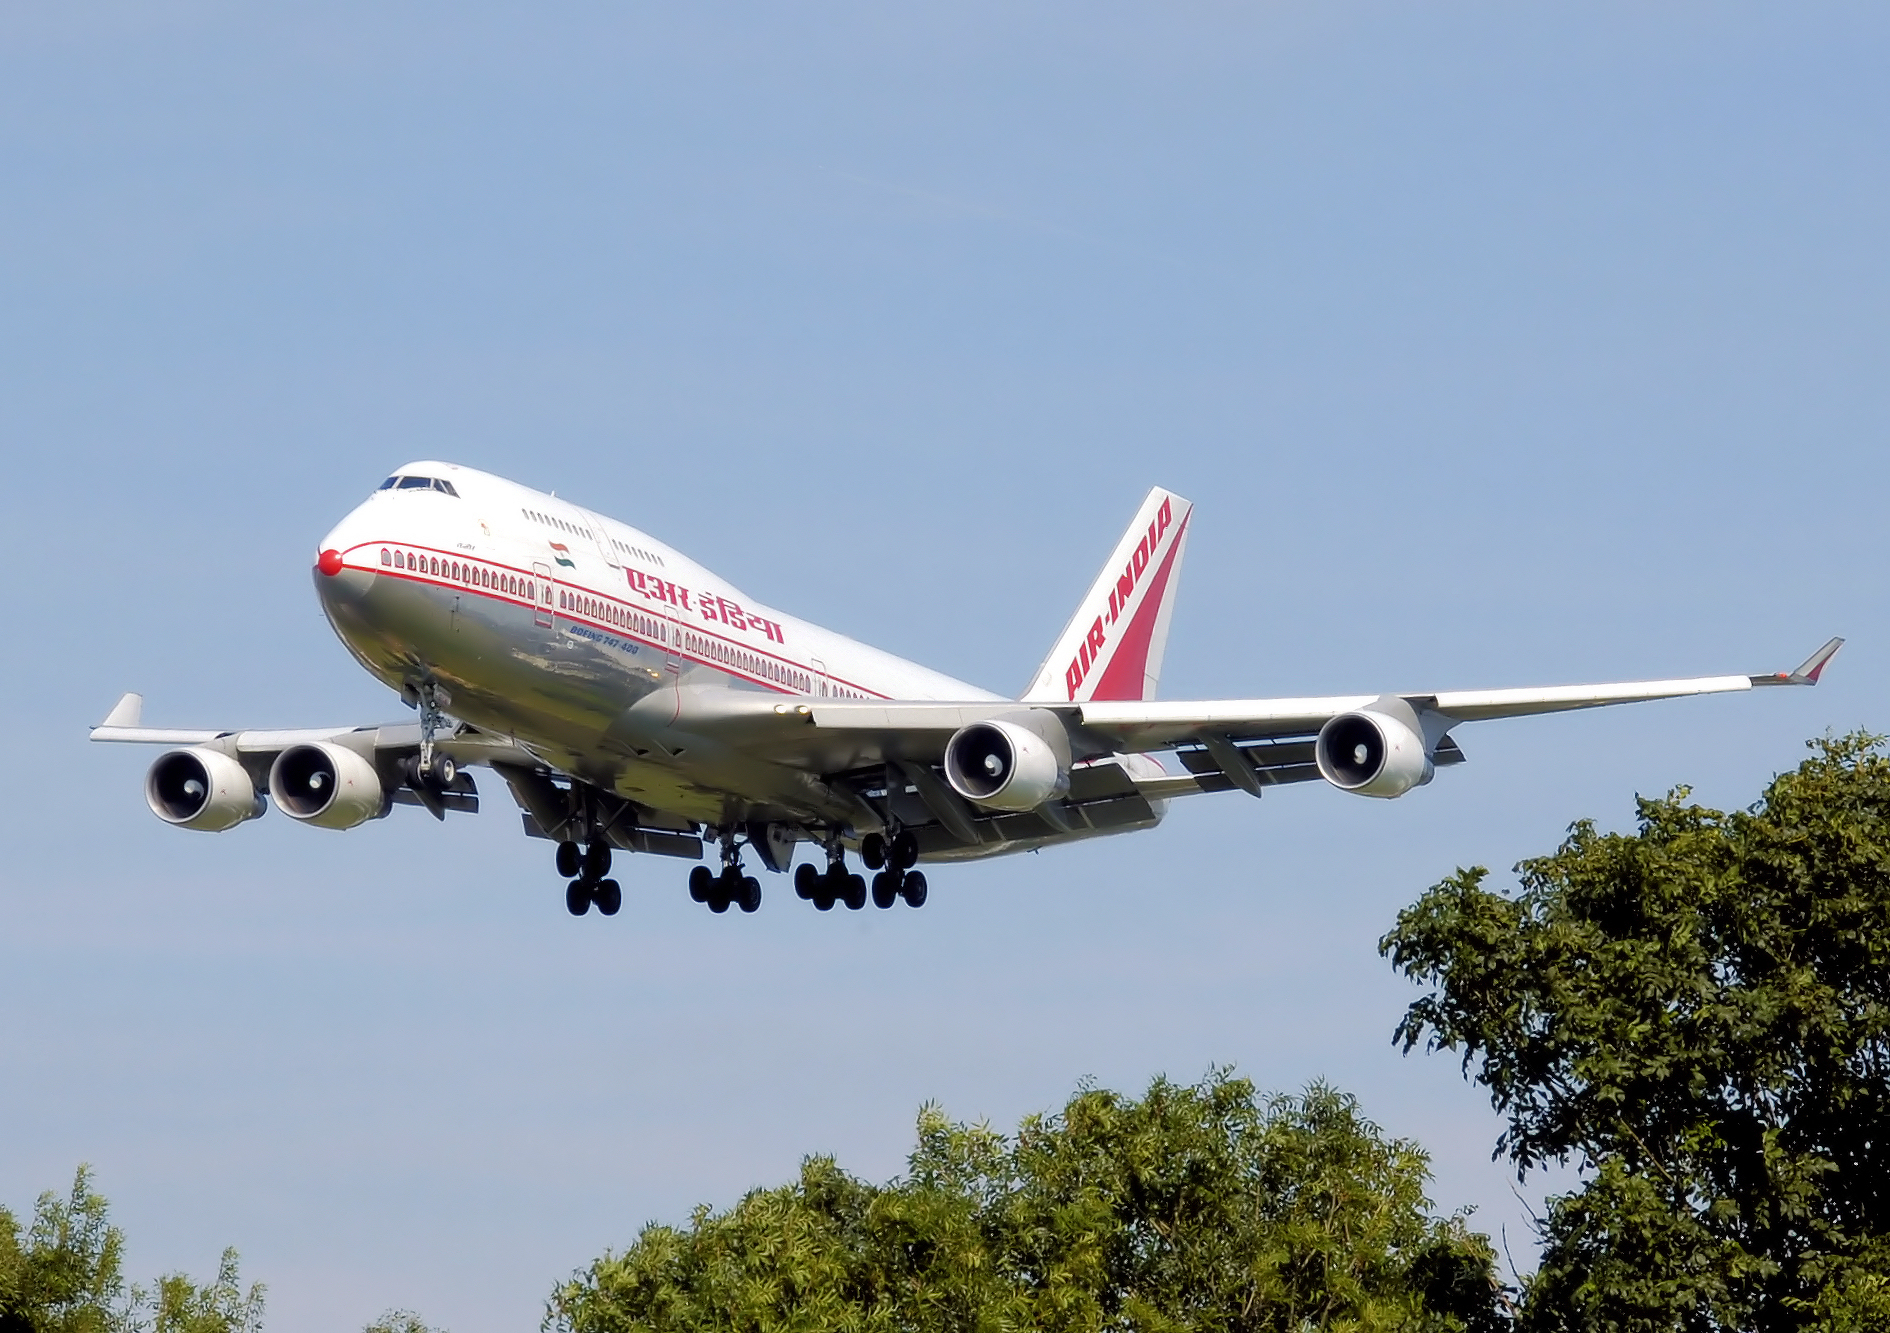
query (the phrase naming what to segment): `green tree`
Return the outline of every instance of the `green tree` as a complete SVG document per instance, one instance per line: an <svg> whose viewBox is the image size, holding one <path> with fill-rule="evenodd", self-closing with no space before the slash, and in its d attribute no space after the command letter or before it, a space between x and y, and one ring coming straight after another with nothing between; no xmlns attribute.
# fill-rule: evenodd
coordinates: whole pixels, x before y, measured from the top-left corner
<svg viewBox="0 0 1890 1333"><path fill-rule="evenodd" d="M22 1242L19 1223L11 1212L0 1207L0 1333L104 1333L119 1328L126 1295L121 1270L124 1236L108 1222L108 1202L92 1189L90 1167L80 1165L66 1199L49 1192L39 1196L31 1226Z"/></svg>
<svg viewBox="0 0 1890 1333"><path fill-rule="evenodd" d="M132 1307L133 1328L151 1333L257 1333L261 1329L265 1303L265 1289L260 1282L243 1291L238 1272L238 1253L227 1247L221 1256L216 1279L200 1287L183 1274L172 1274L161 1278L152 1292L135 1291ZM148 1323L141 1318L147 1309L151 1313Z"/></svg>
<svg viewBox="0 0 1890 1333"><path fill-rule="evenodd" d="M426 1324L419 1315L409 1310L391 1309L363 1328L363 1333L448 1333L443 1329L436 1329Z"/></svg>
<svg viewBox="0 0 1890 1333"><path fill-rule="evenodd" d="M1080 1090L1057 1115L1030 1118L1012 1138L923 1109L907 1174L884 1187L857 1181L828 1158L809 1158L795 1184L752 1192L724 1213L699 1207L686 1228L651 1224L623 1254L607 1254L553 1293L544 1323L569 1333L841 1330L1089 1329L1480 1332L1502 1327L1489 1243L1455 1218L1435 1219L1424 1196L1428 1160L1412 1143L1384 1138L1349 1097L1317 1084L1302 1096L1260 1099L1247 1081L1217 1072L1191 1088L1157 1079L1140 1101L1097 1089Z"/></svg>
<svg viewBox="0 0 1890 1333"><path fill-rule="evenodd" d="M1508 1122L1497 1148L1524 1174L1541 1163L1573 1161L1584 1171L1582 1187L1549 1203L1540 1268L1525 1290L1520 1324L1527 1330L1854 1330L1890 1328L1890 1194L1882 1185L1890 1165L1890 767L1879 739L1861 734L1816 742L1803 765L1776 778L1752 808L1727 814L1689 803L1686 788L1638 804L1637 832L1605 835L1583 820L1553 855L1522 862L1514 896L1486 889L1484 869L1459 870L1403 913L1381 946L1398 969L1431 989L1406 1012L1397 1039L1458 1053Z"/></svg>
<svg viewBox="0 0 1890 1333"><path fill-rule="evenodd" d="M183 1274L165 1275L152 1290L126 1287L122 1274L124 1235L109 1222L107 1200L92 1188L90 1167L81 1164L66 1199L46 1192L36 1204L33 1222L23 1240L16 1216L0 1206L0 1333L254 1333L261 1328L265 1292L260 1284L240 1290L236 1251L224 1251L215 1282L199 1287Z"/></svg>

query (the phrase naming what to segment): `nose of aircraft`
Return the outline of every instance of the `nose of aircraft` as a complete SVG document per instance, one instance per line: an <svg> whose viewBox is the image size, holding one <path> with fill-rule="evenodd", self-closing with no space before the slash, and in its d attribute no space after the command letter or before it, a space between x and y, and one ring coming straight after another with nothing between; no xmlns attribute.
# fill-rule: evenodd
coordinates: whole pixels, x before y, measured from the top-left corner
<svg viewBox="0 0 1890 1333"><path fill-rule="evenodd" d="M332 622L336 610L357 608L376 582L378 557L376 548L362 544L356 510L335 527L320 543L315 563L314 578L319 597Z"/></svg>

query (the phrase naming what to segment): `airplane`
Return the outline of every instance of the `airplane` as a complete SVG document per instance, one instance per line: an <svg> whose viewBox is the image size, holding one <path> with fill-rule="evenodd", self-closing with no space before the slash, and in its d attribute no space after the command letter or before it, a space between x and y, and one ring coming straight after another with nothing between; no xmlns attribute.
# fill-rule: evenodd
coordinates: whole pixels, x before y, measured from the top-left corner
<svg viewBox="0 0 1890 1333"><path fill-rule="evenodd" d="M345 830L411 805L438 817L479 809L472 767L487 767L510 789L527 835L552 840L571 915L618 913L623 891L610 874L613 851L691 859L690 897L718 913L758 910L762 887L742 866L745 849L820 910L864 908L869 887L845 858L857 853L878 908L925 903L929 885L920 866L989 857L1156 826L1176 797L1320 780L1354 795L1395 799L1465 758L1452 733L1462 723L1762 687L1814 685L1844 640L1834 637L1792 672L1558 687L1204 701L1155 700L1193 506L1177 494L1152 488L1026 689L1014 698L989 692L769 608L657 538L554 495L451 462L418 461L401 468L329 532L312 573L325 618L356 660L418 713L416 722L300 730L208 730L144 727L140 694L125 694L90 739L172 745L148 769L144 794L154 815L179 828L221 833L275 809L309 827ZM825 865L794 861L804 842Z"/></svg>

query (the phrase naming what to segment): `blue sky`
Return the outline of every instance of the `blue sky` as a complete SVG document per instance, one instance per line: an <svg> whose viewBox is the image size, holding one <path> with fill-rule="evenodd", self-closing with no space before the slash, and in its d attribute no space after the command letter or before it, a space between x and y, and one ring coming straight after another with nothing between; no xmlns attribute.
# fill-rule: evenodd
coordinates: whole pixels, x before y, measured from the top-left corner
<svg viewBox="0 0 1890 1333"><path fill-rule="evenodd" d="M1623 828L1635 795L1689 782L1705 802L1741 805L1826 728L1890 727L1882 692L1889 106L1882 7L1713 4L631 5L28 3L0 11L0 532L8 562L0 659L11 759L0 775L0 1199L17 1209L89 1159L130 1235L133 1272L208 1271L227 1242L272 1289L273 1330L346 1329L401 1304L464 1333L533 1326L552 1282L656 1219L787 1177L814 1150L878 1179L899 1169L921 1101L1003 1125L1059 1103L1084 1075L1123 1089L1229 1062L1271 1089L1326 1075L1434 1153L1439 1207L1473 1206L1527 1267L1526 1205L1489 1157L1499 1123L1448 1058L1399 1057L1389 1035L1411 993L1375 953L1397 910L1460 863L1509 867L1583 815ZM444 456L572 496L690 551L753 595L994 689L1020 689L1150 483L1198 504L1162 688L1168 698L1474 687L1787 668L1834 632L1852 639L1823 687L1463 728L1469 763L1396 803L1314 787L1185 803L1158 832L936 874L925 911L819 915L776 884L758 917L716 918L688 901L674 862L629 865L620 917L568 919L546 845L521 838L505 797L443 827L410 810L342 837L269 819L214 840L165 829L142 808L143 751L86 746L83 732L128 688L159 724L307 725L403 716L327 632L308 583L317 539L399 461Z"/></svg>

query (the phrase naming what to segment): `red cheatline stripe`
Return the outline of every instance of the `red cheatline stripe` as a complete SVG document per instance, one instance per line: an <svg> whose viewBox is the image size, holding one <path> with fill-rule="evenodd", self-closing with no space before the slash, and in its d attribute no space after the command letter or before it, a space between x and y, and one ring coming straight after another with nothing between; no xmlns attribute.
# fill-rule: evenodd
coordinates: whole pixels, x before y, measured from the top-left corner
<svg viewBox="0 0 1890 1333"><path fill-rule="evenodd" d="M424 552L466 566L483 565L531 580L565 588L649 618L667 621L667 617L579 585L492 561L470 561L464 556L406 541L392 540L357 544L348 554L373 550L377 559L354 566L376 575L483 596L508 605L546 610L540 603L476 583L462 582L408 568L400 569L378 565L378 551L382 547ZM702 654L679 651L679 657L781 693L798 696L802 693L759 673ZM761 659L776 662L806 675L812 681L820 675L810 666L769 653L763 653L749 645L690 625L676 624L675 628ZM609 621L578 614L568 608L548 608L569 620L579 621L657 650L665 650L664 644L638 635ZM856 690L876 700L891 697L828 672L830 682Z"/></svg>

